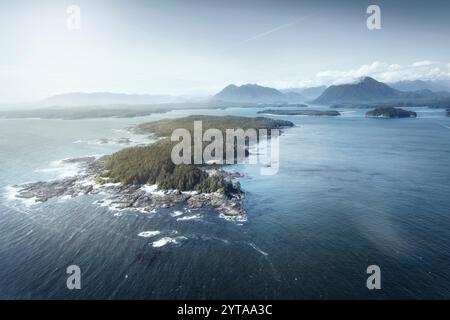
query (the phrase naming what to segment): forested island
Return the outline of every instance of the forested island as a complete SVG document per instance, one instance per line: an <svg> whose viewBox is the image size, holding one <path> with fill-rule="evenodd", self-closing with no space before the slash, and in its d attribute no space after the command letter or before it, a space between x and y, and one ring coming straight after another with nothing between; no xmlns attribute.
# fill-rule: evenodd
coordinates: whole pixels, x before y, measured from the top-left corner
<svg viewBox="0 0 450 320"><path fill-rule="evenodd" d="M412 111L408 111L400 108L388 107L380 107L373 110L366 112L366 117L387 118L415 118L417 117L417 113Z"/></svg>
<svg viewBox="0 0 450 320"><path fill-rule="evenodd" d="M126 148L110 156L106 162L105 167L106 171L98 179L99 181L118 182L125 184L157 184L160 189L177 189L181 191L194 190L201 192L213 192L218 191L226 193L238 192L234 186L222 176L217 175L209 176L204 170L204 165L175 165L171 159L171 152L175 143L168 138L175 129L184 128L194 135L194 121L202 121L202 133L209 129L218 129L225 135L226 129L235 129L239 128L244 130L251 129L279 129L293 126L293 122L260 117L253 118L232 116L191 116L177 119L168 119L140 124L136 128L137 133L147 133L162 139L148 146Z"/></svg>
<svg viewBox="0 0 450 320"><path fill-rule="evenodd" d="M351 102L339 103L331 104L330 108L336 109L341 108L364 109L380 108L384 107L403 108L426 107L433 109L443 109L447 108L450 104L450 98L446 97L440 97L436 98L424 99L409 100L405 101L385 102Z"/></svg>

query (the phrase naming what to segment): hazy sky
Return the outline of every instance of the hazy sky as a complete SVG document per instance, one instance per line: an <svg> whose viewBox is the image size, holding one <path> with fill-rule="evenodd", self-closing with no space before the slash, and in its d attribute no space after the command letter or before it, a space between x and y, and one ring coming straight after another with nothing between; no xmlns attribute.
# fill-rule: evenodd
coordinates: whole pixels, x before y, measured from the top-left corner
<svg viewBox="0 0 450 320"><path fill-rule="evenodd" d="M0 0L0 103L32 100L59 93L79 91L106 91L130 93L194 94L212 94L229 83L257 83L281 88L333 83L364 75L371 75L383 81L423 78L429 79L450 78L450 1L363 1L264 1L168 0L154 1L82 0L58 1ZM367 6L374 3L381 7L381 30L369 30L366 26ZM66 8L73 4L81 8L81 30L68 30Z"/></svg>

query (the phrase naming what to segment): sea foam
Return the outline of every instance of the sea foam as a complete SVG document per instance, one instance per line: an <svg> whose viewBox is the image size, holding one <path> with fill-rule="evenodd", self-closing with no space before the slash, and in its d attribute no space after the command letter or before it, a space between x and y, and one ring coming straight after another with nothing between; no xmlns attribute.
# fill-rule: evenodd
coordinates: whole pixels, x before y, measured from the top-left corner
<svg viewBox="0 0 450 320"><path fill-rule="evenodd" d="M268 256L268 253L265 252L256 246L254 243L250 242L249 245L255 250L265 256Z"/></svg>
<svg viewBox="0 0 450 320"><path fill-rule="evenodd" d="M18 194L20 189L16 187L10 186L8 186L4 189L6 189L5 196L6 200L12 202L19 202L23 205L27 207L30 207L39 203L36 197L28 198L23 198L17 197Z"/></svg>
<svg viewBox="0 0 450 320"><path fill-rule="evenodd" d="M174 211L171 213L169 214L173 217L175 217L185 214L181 211L176 210L178 211Z"/></svg>
<svg viewBox="0 0 450 320"><path fill-rule="evenodd" d="M140 233L139 232L138 236L141 237L147 238L156 236L160 234L162 232L158 231L145 231Z"/></svg>
<svg viewBox="0 0 450 320"><path fill-rule="evenodd" d="M179 244L181 240L185 240L188 238L181 236L173 238L169 237L164 237L158 240L153 242L152 245L154 247L162 247L168 244Z"/></svg>
<svg viewBox="0 0 450 320"><path fill-rule="evenodd" d="M196 214L194 215L181 217L176 219L178 220L176 221L184 221L189 220L200 219L201 217L201 215L200 214Z"/></svg>

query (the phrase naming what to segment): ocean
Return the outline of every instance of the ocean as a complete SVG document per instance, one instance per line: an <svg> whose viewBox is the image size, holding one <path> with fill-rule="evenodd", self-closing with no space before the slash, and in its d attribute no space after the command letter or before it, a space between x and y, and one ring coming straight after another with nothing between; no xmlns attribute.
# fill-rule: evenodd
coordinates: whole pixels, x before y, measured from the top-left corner
<svg viewBox="0 0 450 320"><path fill-rule="evenodd" d="M270 116L295 122L295 127L286 129L279 139L280 156L278 174L261 176L258 165L237 165L226 168L244 173L239 181L246 194L247 222L226 221L212 210L188 210L182 206L160 210L151 214L130 210L119 211L95 204L103 196L93 195L53 199L41 204L15 199L12 186L32 181L51 180L76 174L78 167L62 163L62 159L92 155L110 154L126 146L114 142L121 137L129 138L133 144L149 143L148 137L131 133L126 129L141 122L195 114L256 116L259 108L230 108L221 110L181 110L139 118L74 120L0 119L0 299L349 299L450 298L450 118L444 116L443 109L411 108L419 114L417 119L373 119L364 117L365 110L341 109L341 117ZM81 270L81 290L69 290L66 286L68 265L78 265ZM381 272L381 290L367 290L368 265L379 265ZM111 139L110 143L101 143L103 138Z"/></svg>

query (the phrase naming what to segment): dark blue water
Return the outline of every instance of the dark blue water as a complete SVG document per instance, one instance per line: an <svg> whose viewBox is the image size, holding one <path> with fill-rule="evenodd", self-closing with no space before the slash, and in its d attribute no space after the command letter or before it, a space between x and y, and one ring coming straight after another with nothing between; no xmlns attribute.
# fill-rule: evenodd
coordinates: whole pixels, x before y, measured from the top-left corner
<svg viewBox="0 0 450 320"><path fill-rule="evenodd" d="M58 120L0 120L0 185L2 192L0 203L0 298L177 298L276 298L450 298L450 118L444 118L442 110L418 109L418 119L365 119L361 110L347 110L341 117L331 118L300 117L277 117L293 121L297 126L287 130L280 140L280 167L277 175L261 176L258 166L236 166L246 175L240 181L246 192L247 222L241 224L221 219L214 211L199 211L200 219L179 221L170 214L183 207L163 210L151 215L133 211L116 212L94 204L101 196L84 196L72 199L54 199L39 205L24 204L11 198L8 186L29 181L48 180L71 174L75 169L60 165L57 161L65 158L96 154L110 154L124 146L95 144L99 138L128 136L138 144L145 139L119 130L134 124L167 116L174 117L196 112L182 111L142 118L68 121ZM77 264L82 270L81 290L70 291L66 287L66 266ZM370 291L366 288L366 267L373 264L380 265L382 290ZM205 114L256 115L257 108L201 111ZM155 248L151 244L162 237L175 235L185 240ZM157 230L162 234L152 238L138 237L139 232Z"/></svg>

